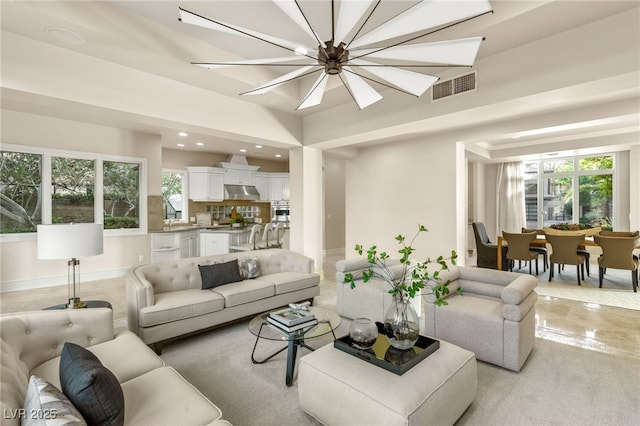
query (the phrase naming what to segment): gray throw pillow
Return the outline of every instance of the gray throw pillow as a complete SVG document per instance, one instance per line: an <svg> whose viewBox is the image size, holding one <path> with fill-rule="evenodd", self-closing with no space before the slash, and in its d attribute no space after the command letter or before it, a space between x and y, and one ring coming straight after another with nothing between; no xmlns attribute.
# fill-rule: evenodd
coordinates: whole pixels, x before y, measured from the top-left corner
<svg viewBox="0 0 640 426"><path fill-rule="evenodd" d="M257 278L260 272L259 270L258 259L257 257L246 257L242 259L239 259L240 267L240 273L243 279L250 279Z"/></svg>
<svg viewBox="0 0 640 426"><path fill-rule="evenodd" d="M104 367L95 355L83 347L66 341L61 354L59 373L62 390L88 423L94 425L124 425L124 397L122 389L117 379L111 371Z"/></svg>
<svg viewBox="0 0 640 426"><path fill-rule="evenodd" d="M64 393L53 385L43 379L32 374L29 381L25 398L24 411L24 416L22 420L22 426L46 426L50 425L71 426L86 426L87 424L78 410L64 394Z"/></svg>
<svg viewBox="0 0 640 426"><path fill-rule="evenodd" d="M202 289L210 289L225 284L242 281L243 280L240 274L237 260L232 260L227 262L217 263L210 265L198 265L200 271L202 282Z"/></svg>

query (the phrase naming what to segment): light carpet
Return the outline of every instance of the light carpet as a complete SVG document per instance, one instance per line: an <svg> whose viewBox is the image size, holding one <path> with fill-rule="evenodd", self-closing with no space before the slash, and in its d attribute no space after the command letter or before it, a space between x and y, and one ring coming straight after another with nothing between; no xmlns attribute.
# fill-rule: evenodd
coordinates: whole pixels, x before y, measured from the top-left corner
<svg viewBox="0 0 640 426"><path fill-rule="evenodd" d="M575 266L566 266L564 271L557 273L557 269L552 281L548 282L548 272L536 276L539 283L535 290L538 295L574 300L588 303L592 303L629 309L640 310L640 292L632 292L631 271L608 269L603 282L603 288L599 288L598 267L592 264L590 277L585 275L585 280L581 280L581 285L578 287Z"/></svg>
<svg viewBox="0 0 640 426"><path fill-rule="evenodd" d="M637 388L640 381L640 368L636 360L585 350L536 338L534 350L521 371L517 373L478 361L478 395L457 424L462 425L640 425L640 393ZM174 342L164 348L162 357L166 364L172 366L222 410L224 417L236 426L267 425L318 425L316 421L301 410L298 403L297 381L290 387L285 386L286 352L281 353L263 365L252 364L250 356L256 338L247 331L247 320L232 325ZM283 343L262 341L258 343L257 357L262 357L281 347ZM331 335L306 342L315 348L331 343ZM346 333L347 325L346 321L338 330L338 336ZM301 349L300 356L307 354L306 349Z"/></svg>

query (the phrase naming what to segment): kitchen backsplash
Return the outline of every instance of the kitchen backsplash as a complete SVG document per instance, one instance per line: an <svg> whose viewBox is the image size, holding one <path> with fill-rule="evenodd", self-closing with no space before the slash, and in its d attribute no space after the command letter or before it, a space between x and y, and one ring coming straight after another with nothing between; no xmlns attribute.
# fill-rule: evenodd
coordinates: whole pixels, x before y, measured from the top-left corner
<svg viewBox="0 0 640 426"><path fill-rule="evenodd" d="M270 222L270 218L271 210L269 202L260 202L236 200L228 200L220 202L194 202L189 199L189 213L190 217L195 218L198 213L212 213L212 219L223 223L227 221L230 216L232 208L236 206L236 211L249 219L258 219L265 223ZM191 222L195 223L195 220Z"/></svg>

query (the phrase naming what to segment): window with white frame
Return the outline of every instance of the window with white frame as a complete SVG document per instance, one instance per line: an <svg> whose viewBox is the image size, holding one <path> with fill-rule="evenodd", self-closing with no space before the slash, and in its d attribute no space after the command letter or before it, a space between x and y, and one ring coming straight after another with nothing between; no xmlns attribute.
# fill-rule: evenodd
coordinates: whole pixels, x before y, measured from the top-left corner
<svg viewBox="0 0 640 426"><path fill-rule="evenodd" d="M103 222L105 230L127 230L140 231L146 223L143 216L144 206L144 159L36 148L32 147L3 145L0 155L0 230L2 234L34 233L38 224L59 223L82 223Z"/></svg>
<svg viewBox="0 0 640 426"><path fill-rule="evenodd" d="M163 169L162 174L163 216L165 220L180 221L188 221L188 176L186 170Z"/></svg>
<svg viewBox="0 0 640 426"><path fill-rule="evenodd" d="M525 162L525 175L527 228L539 228L561 223L600 226L604 229L611 229L615 201L614 197L615 155L610 153L602 155L540 160Z"/></svg>

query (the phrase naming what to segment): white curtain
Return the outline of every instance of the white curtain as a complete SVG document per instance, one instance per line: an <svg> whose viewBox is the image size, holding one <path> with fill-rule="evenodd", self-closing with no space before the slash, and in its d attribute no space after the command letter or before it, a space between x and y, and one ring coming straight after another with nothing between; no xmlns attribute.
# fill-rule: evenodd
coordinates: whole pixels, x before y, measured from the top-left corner
<svg viewBox="0 0 640 426"><path fill-rule="evenodd" d="M513 232L521 232L521 228L526 227L525 196L524 171L524 167L522 162L514 162L499 164L497 180L497 217L498 215L497 229L499 235L502 231Z"/></svg>

